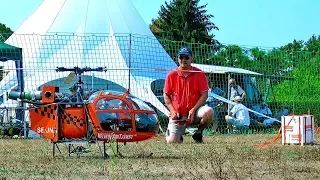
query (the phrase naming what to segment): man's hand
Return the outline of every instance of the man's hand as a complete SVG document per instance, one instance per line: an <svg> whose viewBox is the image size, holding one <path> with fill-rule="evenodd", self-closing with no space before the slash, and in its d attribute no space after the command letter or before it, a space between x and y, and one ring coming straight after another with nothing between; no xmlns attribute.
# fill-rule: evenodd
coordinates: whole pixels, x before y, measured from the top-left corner
<svg viewBox="0 0 320 180"><path fill-rule="evenodd" d="M188 120L189 118L191 125L194 120L195 113L195 109L193 107L189 112L188 118Z"/></svg>
<svg viewBox="0 0 320 180"><path fill-rule="evenodd" d="M179 115L180 114L175 111L173 109L171 112L170 110L169 118L173 120L174 120L178 119Z"/></svg>

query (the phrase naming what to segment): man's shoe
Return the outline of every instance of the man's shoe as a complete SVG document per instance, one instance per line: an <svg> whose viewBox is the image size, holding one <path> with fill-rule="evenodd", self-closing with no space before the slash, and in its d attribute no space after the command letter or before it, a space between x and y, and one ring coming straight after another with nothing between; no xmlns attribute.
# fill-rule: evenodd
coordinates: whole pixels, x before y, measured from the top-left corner
<svg viewBox="0 0 320 180"><path fill-rule="evenodd" d="M192 135L192 137L195 141L197 143L203 143L203 137L202 133L196 133Z"/></svg>

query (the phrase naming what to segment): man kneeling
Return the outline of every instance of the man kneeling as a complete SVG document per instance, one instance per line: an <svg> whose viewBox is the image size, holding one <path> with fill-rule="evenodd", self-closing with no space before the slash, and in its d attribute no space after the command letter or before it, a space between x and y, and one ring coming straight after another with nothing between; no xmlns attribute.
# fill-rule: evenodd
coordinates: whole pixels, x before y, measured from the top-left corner
<svg viewBox="0 0 320 180"><path fill-rule="evenodd" d="M165 82L163 91L164 100L170 112L169 119L169 123L167 131L167 135L166 139L167 143L182 142L186 126L191 125L199 125L198 130L192 137L198 143L203 143L202 131L210 124L213 118L214 113L212 108L208 106L202 106L206 101L208 97L208 92L209 88L208 83L206 76L202 70L195 67L191 66L192 58L192 53L190 49L186 47L179 49L178 56L179 67L176 68L168 73Z"/></svg>

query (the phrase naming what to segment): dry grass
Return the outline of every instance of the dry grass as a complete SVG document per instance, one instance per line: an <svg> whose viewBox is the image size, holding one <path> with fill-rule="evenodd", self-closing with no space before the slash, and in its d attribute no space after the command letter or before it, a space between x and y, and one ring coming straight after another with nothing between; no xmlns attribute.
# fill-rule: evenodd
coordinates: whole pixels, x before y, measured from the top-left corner
<svg viewBox="0 0 320 180"><path fill-rule="evenodd" d="M108 159L103 159L97 145L88 146L90 153L80 155L80 157L73 155L69 157L65 146L61 145L59 147L63 153L54 158L52 156L52 147L48 140L43 139L37 140L5 139L0 139L0 178L3 179L154 179L265 179L320 179L320 145L307 146L291 145L283 146L280 139L275 145L262 148L254 147L254 144L271 140L274 135L234 135L228 136L222 135L205 137L205 144L194 144L190 136L186 136L184 144L167 145L164 140L164 137L158 137L148 141L137 143L132 143L121 147L121 152L126 156L123 158L119 158L112 156ZM151 157L142 156L153 153ZM143 154L140 158L135 157L138 154ZM316 134L316 140L320 137Z"/></svg>

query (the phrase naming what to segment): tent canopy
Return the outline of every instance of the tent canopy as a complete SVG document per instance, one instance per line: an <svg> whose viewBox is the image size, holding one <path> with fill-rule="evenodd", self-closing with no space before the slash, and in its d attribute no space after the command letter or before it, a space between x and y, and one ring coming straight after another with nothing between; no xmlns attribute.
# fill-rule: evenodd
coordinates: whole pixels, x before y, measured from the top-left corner
<svg viewBox="0 0 320 180"><path fill-rule="evenodd" d="M4 42L0 42L0 61L15 60L22 60L22 49L5 43Z"/></svg>
<svg viewBox="0 0 320 180"><path fill-rule="evenodd" d="M20 91L24 91L23 72L22 67L23 69L22 54L22 48L20 48L1 42L0 43L0 61L4 62L9 60L13 60L15 61L16 71L18 83L18 90ZM19 110L18 109L16 118L21 120L24 121L24 112L23 110ZM2 84L1 87L2 88L3 88ZM22 106L24 106L23 103Z"/></svg>
<svg viewBox="0 0 320 180"><path fill-rule="evenodd" d="M175 63L170 57L138 13L130 0L44 0L41 4L19 27L6 41L6 43L23 49L24 83L24 87L25 91L33 91L38 89L45 84L54 84L67 77L69 72L57 72L52 69L59 67L63 67L70 68L75 66L96 68L97 67L105 67L109 70L107 72L93 73L87 72L85 75L92 77L91 81L86 81L87 85L91 82L90 87L94 86L98 89L111 89L115 86L120 86L124 89L129 89L132 94L137 97L152 104L165 114L169 113L165 106L159 101L152 91L151 87L151 83L159 79L164 79L167 72L157 69L172 69L176 67ZM13 70L11 70L0 84L0 95L18 85L18 79L19 75ZM6 69L14 69L14 65L8 62L4 65ZM113 85L108 83L113 81ZM63 84L57 84L59 87Z"/></svg>

